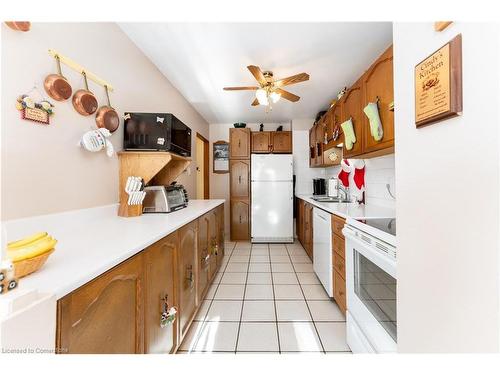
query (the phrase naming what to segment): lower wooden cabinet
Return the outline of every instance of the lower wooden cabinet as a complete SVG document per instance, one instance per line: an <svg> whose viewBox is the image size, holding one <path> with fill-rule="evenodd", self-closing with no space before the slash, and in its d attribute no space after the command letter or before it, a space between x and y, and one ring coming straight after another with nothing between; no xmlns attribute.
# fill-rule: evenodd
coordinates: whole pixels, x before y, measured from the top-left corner
<svg viewBox="0 0 500 375"><path fill-rule="evenodd" d="M147 249L144 254L145 286L145 323L144 352L157 354L172 353L175 351L177 343L177 330L178 320L176 319L173 323L162 327L161 322L162 313L169 311L171 307L177 307L176 274L177 268L176 266L179 241L178 240L178 232L174 233L159 241Z"/></svg>
<svg viewBox="0 0 500 375"><path fill-rule="evenodd" d="M220 206L216 208L217 221L218 235L217 240L218 242L216 258L217 256L217 265L218 269L221 265L225 252L224 244L225 246L225 226L224 209L224 205L220 205Z"/></svg>
<svg viewBox="0 0 500 375"><path fill-rule="evenodd" d="M300 199L298 201L296 224L297 237L301 243L311 260L313 259L313 222L312 214L314 206Z"/></svg>
<svg viewBox="0 0 500 375"><path fill-rule="evenodd" d="M209 265L209 280L211 281L215 274L217 270L217 242L218 231L217 214L215 210L213 210L207 214L209 223L208 238Z"/></svg>
<svg viewBox="0 0 500 375"><path fill-rule="evenodd" d="M346 284L345 279L343 279L340 273L334 270L333 275L333 290L334 298L337 304L341 310L345 315L347 307L346 300Z"/></svg>
<svg viewBox="0 0 500 375"><path fill-rule="evenodd" d="M78 354L97 354L101 353L122 354L143 353L144 347L143 333L144 329L143 300L143 258L141 254L122 263L59 300L58 305L56 349L61 353Z"/></svg>
<svg viewBox="0 0 500 375"><path fill-rule="evenodd" d="M232 200L230 203L231 219L230 217L231 229L231 240L235 241L240 240L250 240L250 227L249 223L250 215L250 206L248 201L242 200Z"/></svg>
<svg viewBox="0 0 500 375"><path fill-rule="evenodd" d="M198 219L198 246L197 257L198 279L198 298L202 300L208 288L209 284L209 222L208 213Z"/></svg>
<svg viewBox="0 0 500 375"><path fill-rule="evenodd" d="M346 284L345 277L346 279L345 250L345 239L342 230L345 224L345 219L336 215L332 215L332 240L333 246L332 250L333 254L333 290L334 298L343 313L345 314L347 309L346 292Z"/></svg>

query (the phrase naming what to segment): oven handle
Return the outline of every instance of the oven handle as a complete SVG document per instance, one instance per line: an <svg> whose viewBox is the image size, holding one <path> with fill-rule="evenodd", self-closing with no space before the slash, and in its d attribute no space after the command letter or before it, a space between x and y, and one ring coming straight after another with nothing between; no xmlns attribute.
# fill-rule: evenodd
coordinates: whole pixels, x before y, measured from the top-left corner
<svg viewBox="0 0 500 375"><path fill-rule="evenodd" d="M352 241L359 246L355 246L355 250L363 255L376 265L393 277L397 279L397 273L396 262L390 258L381 254L378 250L374 249L371 245L364 242L357 238L353 230L347 227L342 228L342 232L347 240ZM352 252L351 247L348 247L348 243L346 240L346 252Z"/></svg>

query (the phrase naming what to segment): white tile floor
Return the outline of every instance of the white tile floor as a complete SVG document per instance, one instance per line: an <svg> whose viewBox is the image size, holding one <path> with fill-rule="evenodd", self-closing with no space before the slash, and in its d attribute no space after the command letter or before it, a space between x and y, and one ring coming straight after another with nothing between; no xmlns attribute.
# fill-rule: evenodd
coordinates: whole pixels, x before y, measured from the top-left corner
<svg viewBox="0 0 500 375"><path fill-rule="evenodd" d="M345 318L336 304L329 298L313 271L311 262L300 243L288 244L251 244L247 241L236 243L226 243L224 261L210 288L178 353L182 354L195 353L293 353L306 352L329 353L349 353L345 335Z"/></svg>

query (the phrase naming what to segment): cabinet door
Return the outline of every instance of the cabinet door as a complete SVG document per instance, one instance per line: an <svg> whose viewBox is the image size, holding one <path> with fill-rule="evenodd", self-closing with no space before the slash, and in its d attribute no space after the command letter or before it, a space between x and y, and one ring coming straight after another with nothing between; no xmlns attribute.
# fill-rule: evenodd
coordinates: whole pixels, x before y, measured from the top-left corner
<svg viewBox="0 0 500 375"><path fill-rule="evenodd" d="M179 312L179 327L180 333L179 342L181 342L187 331L190 323L195 313L197 306L196 284L198 276L196 259L197 257L197 221L193 221L178 230L179 239L178 272L179 304L178 302Z"/></svg>
<svg viewBox="0 0 500 375"><path fill-rule="evenodd" d="M312 259L312 211L313 207L310 203L305 203L304 208L304 241L303 245L306 252L311 259Z"/></svg>
<svg viewBox="0 0 500 375"><path fill-rule="evenodd" d="M292 131L281 131L279 132L272 132L272 149L273 153L292 153Z"/></svg>
<svg viewBox="0 0 500 375"><path fill-rule="evenodd" d="M389 105L394 99L393 70L393 61L392 46L381 55L369 69L364 76L363 81L363 100L362 109L370 102L378 102L379 114L383 130L383 136L380 141L376 141L370 133L369 122L367 117L363 112L364 128L364 153L371 152L391 147L394 147L394 112L389 109Z"/></svg>
<svg viewBox="0 0 500 375"><path fill-rule="evenodd" d="M216 208L217 215L218 235L217 263L217 266L220 267L222 263L222 260L224 256L225 236L225 221L224 204L221 205Z"/></svg>
<svg viewBox="0 0 500 375"><path fill-rule="evenodd" d="M342 98L342 122L343 122L351 118L356 139L351 150L347 150L345 146L346 144L344 139L343 157L347 158L359 155L363 152L363 137L364 123L362 110L361 106L362 102L362 93L361 89L362 79L361 77L348 91Z"/></svg>
<svg viewBox="0 0 500 375"><path fill-rule="evenodd" d="M232 198L248 198L250 195L250 160L230 160L230 194Z"/></svg>
<svg viewBox="0 0 500 375"><path fill-rule="evenodd" d="M328 112L324 115L325 119L325 127L327 135L327 139L328 141L332 139L333 137L333 107L328 110Z"/></svg>
<svg viewBox="0 0 500 375"><path fill-rule="evenodd" d="M251 132L252 144L251 149L253 154L254 153L270 153L271 151L271 132L267 131L264 131L260 132Z"/></svg>
<svg viewBox="0 0 500 375"><path fill-rule="evenodd" d="M303 241L304 237L303 235L304 231L304 223L303 219L304 211L304 201L300 199L297 199L296 221L296 231L297 237L300 243L303 245Z"/></svg>
<svg viewBox="0 0 500 375"><path fill-rule="evenodd" d="M246 128L230 128L230 159L250 159L250 147L251 143L250 134L250 129Z"/></svg>
<svg viewBox="0 0 500 375"><path fill-rule="evenodd" d="M160 324L162 313L167 311L172 307L177 306L177 302L175 286L176 274L176 260L178 245L178 240L177 231L154 244L144 251L145 279L145 353L174 353L177 344L176 340L178 319L162 328Z"/></svg>
<svg viewBox="0 0 500 375"><path fill-rule="evenodd" d="M209 214L206 214L198 219L198 291L197 295L201 301L203 299L209 285L209 267L210 263L209 244Z"/></svg>
<svg viewBox="0 0 500 375"><path fill-rule="evenodd" d="M143 333L144 327L143 304L143 255L137 255L117 266L59 300L57 318L58 327L56 347L63 353L76 354L130 354L143 352Z"/></svg>
<svg viewBox="0 0 500 375"><path fill-rule="evenodd" d="M231 240L250 240L249 215L249 205L248 201L231 201Z"/></svg>
<svg viewBox="0 0 500 375"><path fill-rule="evenodd" d="M340 273L334 270L333 275L333 290L334 298L342 312L345 314L346 312L347 307L346 300L346 283L344 279L342 277Z"/></svg>
<svg viewBox="0 0 500 375"><path fill-rule="evenodd" d="M323 153L324 139L326 128L325 130L324 115L323 117L318 123L316 127L316 155L315 166L319 166L323 165Z"/></svg>
<svg viewBox="0 0 500 375"><path fill-rule="evenodd" d="M316 126L314 125L309 131L309 150L310 148L309 163L310 167L314 167L316 155Z"/></svg>
<svg viewBox="0 0 500 375"><path fill-rule="evenodd" d="M209 279L211 281L217 270L217 244L218 246L217 239L218 234L217 219L217 214L215 209L214 209L208 213L208 218L209 222L208 225L209 229L208 233L209 247Z"/></svg>
<svg viewBox="0 0 500 375"><path fill-rule="evenodd" d="M342 128L340 127L341 123L341 109L342 105L341 103L337 103L332 109L330 118L331 134L332 140L333 138L334 133L338 132L338 136L337 141L338 139L341 143L340 138L342 137L343 131L342 133Z"/></svg>

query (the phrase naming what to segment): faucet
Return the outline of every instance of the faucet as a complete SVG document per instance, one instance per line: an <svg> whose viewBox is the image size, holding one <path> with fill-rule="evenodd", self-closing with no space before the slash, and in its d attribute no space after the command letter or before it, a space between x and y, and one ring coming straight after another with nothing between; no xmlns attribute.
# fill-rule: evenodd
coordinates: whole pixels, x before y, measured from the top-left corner
<svg viewBox="0 0 500 375"><path fill-rule="evenodd" d="M348 187L344 187L343 185L339 183L337 186L337 189L342 192L344 193L344 200L350 202L350 196L349 189Z"/></svg>

